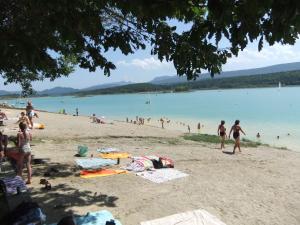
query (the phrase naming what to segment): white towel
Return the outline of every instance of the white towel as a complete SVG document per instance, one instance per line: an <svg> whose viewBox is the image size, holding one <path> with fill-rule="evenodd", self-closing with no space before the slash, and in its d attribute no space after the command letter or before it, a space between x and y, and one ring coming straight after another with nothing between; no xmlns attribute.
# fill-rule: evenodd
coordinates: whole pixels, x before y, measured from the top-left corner
<svg viewBox="0 0 300 225"><path fill-rule="evenodd" d="M175 179L176 179L188 176L188 174L181 172L175 169L170 168L166 168L164 169L160 169L149 171L141 172L137 173L137 175L149 180L156 183L161 183Z"/></svg>
<svg viewBox="0 0 300 225"><path fill-rule="evenodd" d="M208 212L204 210L193 210L195 211L190 211L169 216L149 221L139 223L141 224L139 225L227 225L221 221L216 217Z"/></svg>

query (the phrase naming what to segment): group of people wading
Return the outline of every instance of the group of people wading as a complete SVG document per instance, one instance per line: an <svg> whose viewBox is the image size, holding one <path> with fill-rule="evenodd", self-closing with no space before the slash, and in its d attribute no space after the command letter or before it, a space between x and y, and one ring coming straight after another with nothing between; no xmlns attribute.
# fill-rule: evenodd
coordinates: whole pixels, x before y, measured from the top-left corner
<svg viewBox="0 0 300 225"><path fill-rule="evenodd" d="M229 140L232 132L233 136L233 137L235 141L234 149L233 150L233 154L235 154L235 151L237 147L240 153L241 152L240 145L240 132L246 135L245 133L240 126L240 121L238 120L236 120L233 126L232 126L228 136ZM225 121L223 119L218 127L218 131L217 132L218 134L221 138L221 149L225 148L225 140L227 136L226 131L225 125Z"/></svg>

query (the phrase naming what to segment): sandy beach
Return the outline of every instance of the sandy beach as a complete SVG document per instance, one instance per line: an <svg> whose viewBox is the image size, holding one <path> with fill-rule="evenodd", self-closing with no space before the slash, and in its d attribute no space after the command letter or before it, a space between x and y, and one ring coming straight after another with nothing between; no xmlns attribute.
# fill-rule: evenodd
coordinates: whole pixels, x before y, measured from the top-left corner
<svg viewBox="0 0 300 225"><path fill-rule="evenodd" d="M141 126L120 121L107 120L108 124L93 124L88 117L39 112L39 118L34 121L47 125L44 130L33 129L33 155L37 158L48 159L48 164L33 165L33 182L30 186L33 199L39 203L47 217L47 223L55 222L68 213L72 213L82 215L90 211L107 209L125 225L137 225L141 222L195 209L205 209L228 225L256 225L261 224L296 225L300 224L300 153L286 150L280 150L264 146L253 148L243 148L241 153L234 155L225 154L218 149L219 145L183 140L183 132L147 125ZM116 147L134 156L155 154L169 157L175 161L175 168L190 175L190 176L160 184L153 183L132 173L103 177L84 179L78 176L79 171L74 162L77 146L83 144L87 145L90 149L89 154L97 155L96 149L103 147ZM18 129L14 119L21 111L10 109L3 109L11 119L7 121L7 125L0 128L6 135L16 135ZM60 171L49 178L53 188L47 192L39 182L49 167L56 168ZM126 164L131 160L122 158L121 166ZM226 150L231 151L233 146L227 146Z"/></svg>

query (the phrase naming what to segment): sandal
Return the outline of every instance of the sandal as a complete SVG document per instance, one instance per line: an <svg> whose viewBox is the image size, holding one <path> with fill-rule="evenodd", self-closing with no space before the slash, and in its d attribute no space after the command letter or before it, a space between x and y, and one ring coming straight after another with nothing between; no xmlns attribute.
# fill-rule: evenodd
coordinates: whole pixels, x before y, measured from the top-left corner
<svg viewBox="0 0 300 225"><path fill-rule="evenodd" d="M45 185L45 189L47 190L51 190L52 186L51 188L51 184L47 181L47 183Z"/></svg>

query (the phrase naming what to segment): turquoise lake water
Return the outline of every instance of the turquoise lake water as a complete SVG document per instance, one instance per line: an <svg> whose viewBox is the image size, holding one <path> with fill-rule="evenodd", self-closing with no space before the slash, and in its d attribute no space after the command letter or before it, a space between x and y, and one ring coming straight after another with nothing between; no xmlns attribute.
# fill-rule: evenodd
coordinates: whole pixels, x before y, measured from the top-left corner
<svg viewBox="0 0 300 225"><path fill-rule="evenodd" d="M90 115L94 113L105 116L108 118L125 120L126 117L133 118L136 116L153 117L154 118L167 117L174 121L181 121L187 124L196 129L197 121L204 125L203 133L215 133L220 120L225 120L228 131L235 119L241 120L241 125L247 135L246 138L254 140L257 132L261 133L261 141L279 147L287 147L293 150L300 151L300 103L299 99L300 95L300 87L284 87L282 88L241 89L223 90L216 90L198 91L183 93L166 93L134 94L102 95L79 98L70 96L60 97L31 98L36 109L41 109L53 112L57 112L63 108L69 113L74 114L77 107L79 110L79 114ZM15 100L11 100L10 103L15 103ZM150 100L150 104L144 103ZM279 140L275 137L280 136Z"/></svg>

